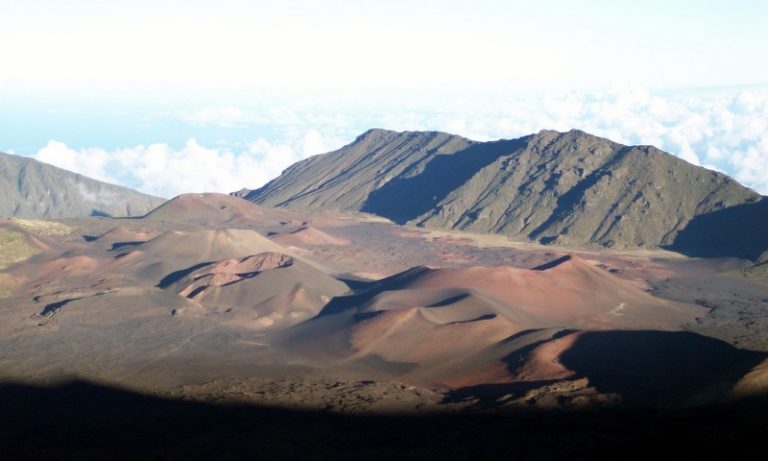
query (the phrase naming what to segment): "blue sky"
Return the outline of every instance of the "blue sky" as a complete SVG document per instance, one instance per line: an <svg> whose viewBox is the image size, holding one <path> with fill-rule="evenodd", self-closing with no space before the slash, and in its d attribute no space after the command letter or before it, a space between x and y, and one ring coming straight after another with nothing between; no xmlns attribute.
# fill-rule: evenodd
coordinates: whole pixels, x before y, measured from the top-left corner
<svg viewBox="0 0 768 461"><path fill-rule="evenodd" d="M402 130L439 129L479 139L509 138L546 128L579 128L623 142L655 144L694 163L724 171L764 194L768 191L768 64L763 58L768 45L768 1L651 1L631 3L612 1L458 1L390 2L340 1L135 1L131 2L0 0L0 149L31 156L96 177L167 197L184 191L227 190L259 186L298 158L340 147L371 126Z"/></svg>

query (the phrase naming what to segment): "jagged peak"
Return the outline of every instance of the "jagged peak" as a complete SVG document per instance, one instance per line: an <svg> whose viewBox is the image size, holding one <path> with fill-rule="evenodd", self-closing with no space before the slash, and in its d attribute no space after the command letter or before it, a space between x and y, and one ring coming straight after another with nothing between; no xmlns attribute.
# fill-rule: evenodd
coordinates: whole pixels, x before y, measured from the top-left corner
<svg viewBox="0 0 768 461"><path fill-rule="evenodd" d="M400 137L422 137L441 136L467 139L458 135L435 130L413 131L397 131L379 128L372 128L359 135L352 144L364 141L368 141L382 139L392 139Z"/></svg>
<svg viewBox="0 0 768 461"><path fill-rule="evenodd" d="M589 139L597 141L602 141L609 142L613 144L618 144L608 139L576 128L573 128L567 131L561 131L549 129L543 129L536 133L527 136L535 140L546 140L548 141L556 139L566 141L580 139Z"/></svg>
<svg viewBox="0 0 768 461"><path fill-rule="evenodd" d="M372 128L367 130L361 134L355 139L354 143L360 142L366 140L372 140L379 139L383 137L388 137L395 136L401 134L400 132L379 128Z"/></svg>

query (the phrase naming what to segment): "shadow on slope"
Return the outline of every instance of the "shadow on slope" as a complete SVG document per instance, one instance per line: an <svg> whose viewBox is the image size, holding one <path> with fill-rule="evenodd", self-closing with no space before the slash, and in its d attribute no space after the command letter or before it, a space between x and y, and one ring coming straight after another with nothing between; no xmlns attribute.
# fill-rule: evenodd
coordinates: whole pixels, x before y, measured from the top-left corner
<svg viewBox="0 0 768 461"><path fill-rule="evenodd" d="M768 429L764 422L768 399L761 398L725 406L666 412L610 411L556 412L528 411L454 414L345 416L325 412L295 411L240 404L220 405L157 398L82 382L49 387L38 387L16 384L0 384L0 452L4 459L103 459L118 460L141 459L319 459L507 459L512 458L529 459L654 459L662 449L666 459L734 459L760 455Z"/></svg>
<svg viewBox="0 0 768 461"><path fill-rule="evenodd" d="M318 316L332 315L359 307L372 300L377 295L385 291L392 291L400 289L407 285L420 275L430 270L422 266L418 266L405 271L377 281L355 281L353 285L349 285L355 292L349 295L333 297ZM341 279L341 281L347 283L350 279Z"/></svg>
<svg viewBox="0 0 768 461"><path fill-rule="evenodd" d="M560 362L579 376L587 377L592 385L600 392L619 394L626 404L673 405L699 399L710 401L723 398L738 380L767 358L768 354L738 349L723 341L689 332L647 331L620 331L586 332L580 334L573 345L560 356Z"/></svg>
<svg viewBox="0 0 768 461"><path fill-rule="evenodd" d="M757 260L768 248L768 198L756 203L740 205L694 217L689 223L677 236L674 241L668 248L686 255L696 257L733 257L752 260Z"/></svg>
<svg viewBox="0 0 768 461"><path fill-rule="evenodd" d="M158 288L164 289L183 279L185 277L198 270L202 268L210 265L214 263L214 261L207 261L195 264L187 268L175 271L165 276L160 280L156 286Z"/></svg>
<svg viewBox="0 0 768 461"><path fill-rule="evenodd" d="M565 220L571 214L572 214L578 205L584 198L584 194L606 176L611 174L612 169L633 151L633 147L622 147L615 152L610 158L584 178L578 181L575 185L562 195L557 198L556 206L546 220L530 232L528 236L533 240L537 240L542 244L547 244L555 242L558 236L544 236L549 227L561 220Z"/></svg>
<svg viewBox="0 0 768 461"><path fill-rule="evenodd" d="M558 356L555 360L574 373L570 380L587 378L589 385L601 394L619 396L623 404L631 408L669 408L690 404L709 404L724 400L735 384L755 367L768 358L768 354L738 349L723 341L689 332L673 332L648 330L626 331L619 330L579 332L575 330L563 330L552 336L552 340L538 340L501 358L513 376L536 356L538 348L550 342L575 334L575 341ZM522 398L529 391L556 383L559 379L476 385L451 391L446 396L446 403L474 401L473 407L479 409L492 408L509 397ZM529 330L512 337L505 342L533 331Z"/></svg>
<svg viewBox="0 0 768 461"><path fill-rule="evenodd" d="M401 176L388 182L379 189L373 191L362 206L361 211L386 217L399 224L405 223L432 209L451 192L466 182L478 171L495 161L500 155L510 153L525 147L528 138L521 138L473 145L462 151L449 155L438 155L426 165L422 172L409 177Z"/></svg>

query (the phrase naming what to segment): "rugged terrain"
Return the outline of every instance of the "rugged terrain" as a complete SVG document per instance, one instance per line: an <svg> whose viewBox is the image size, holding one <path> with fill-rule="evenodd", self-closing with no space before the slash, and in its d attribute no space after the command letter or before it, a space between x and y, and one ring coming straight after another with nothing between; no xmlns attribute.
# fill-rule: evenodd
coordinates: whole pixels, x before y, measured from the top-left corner
<svg viewBox="0 0 768 461"><path fill-rule="evenodd" d="M142 216L163 203L163 199L143 194L127 188L98 181L29 158L0 153L0 216L39 219L72 218L86 216Z"/></svg>
<svg viewBox="0 0 768 461"><path fill-rule="evenodd" d="M183 194L136 218L83 217L45 221L16 218L0 219L0 413L0 446L15 458L137 458L212 457L211 445L223 446L216 457L241 459L240 449L277 456L316 453L334 458L395 455L401 446L409 446L417 458L450 451L452 457L497 457L510 436L519 455L532 458L543 453L593 459L600 449L626 447L649 456L651 443L670 444L679 455L721 453L703 448L721 436L731 447L762 431L762 415L749 408L765 408L768 389L768 287L759 274L766 254L701 259L658 248L627 248L523 241L503 235L401 225L376 215L352 211L265 206L225 194ZM440 135L428 136L439 150L463 141ZM438 427L442 443L413 442L435 432ZM655 433L662 426L684 438L670 440ZM712 237L698 232L691 246ZM738 427L722 418L738 418ZM696 449L682 447L694 440Z"/></svg>
<svg viewBox="0 0 768 461"><path fill-rule="evenodd" d="M442 408L430 393L463 392L463 407L498 400L497 405L558 407L624 404L659 406L722 401L761 384L768 338L763 327L768 288L748 278L734 276L734 271L750 269L754 264L745 260L691 260L671 252L600 250L521 244L500 236L460 233L434 233L387 222L369 215L265 208L233 196L217 194L188 194L175 198L143 217L127 219L82 218L55 223L12 219L1 222L6 258L0 277L0 356L3 378L47 383L73 376L164 394L232 395L226 389L252 386L243 398L259 400L269 382L390 382L406 386L392 405L402 398L419 407ZM339 389L313 385L304 389L320 396ZM640 388L622 385L623 372L643 383ZM616 352L592 363L589 358L604 349ZM687 351L696 350L703 362L692 361ZM376 387L340 387L368 393ZM368 399L381 409L382 398Z"/></svg>
<svg viewBox="0 0 768 461"><path fill-rule="evenodd" d="M270 183L245 195L247 199L263 205L370 212L398 222L433 228L504 234L512 238L562 245L592 244L609 248L646 248L669 247L686 253L757 258L768 245L768 215L763 197L720 173L698 167L651 146L626 146L576 130L564 133L544 131L517 139L480 143L444 133L370 130L342 149L298 162ZM747 228L733 236L730 231Z"/></svg>

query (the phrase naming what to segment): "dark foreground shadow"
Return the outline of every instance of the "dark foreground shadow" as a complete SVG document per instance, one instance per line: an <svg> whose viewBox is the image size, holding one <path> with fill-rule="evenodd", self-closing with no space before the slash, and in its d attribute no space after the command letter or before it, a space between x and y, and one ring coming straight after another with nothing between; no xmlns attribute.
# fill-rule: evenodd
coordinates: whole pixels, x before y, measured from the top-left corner
<svg viewBox="0 0 768 461"><path fill-rule="evenodd" d="M768 248L768 198L764 198L760 202L735 206L695 217L690 222L677 236L672 244L668 248L686 255L696 257L732 257L755 260Z"/></svg>
<svg viewBox="0 0 768 461"><path fill-rule="evenodd" d="M104 459L114 460L193 459L368 459L737 459L752 456L760 460L768 427L764 422L768 399L755 399L726 406L711 407L672 412L626 412L620 411L479 413L454 415L342 416L321 412L293 411L244 405L217 405L156 398L82 382L45 388L10 384L0 385L0 456L3 460Z"/></svg>

